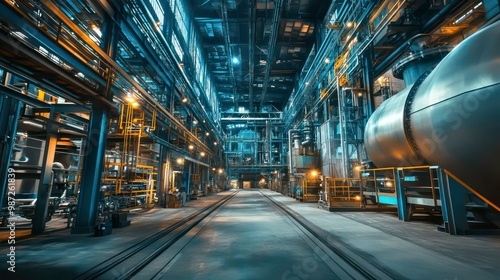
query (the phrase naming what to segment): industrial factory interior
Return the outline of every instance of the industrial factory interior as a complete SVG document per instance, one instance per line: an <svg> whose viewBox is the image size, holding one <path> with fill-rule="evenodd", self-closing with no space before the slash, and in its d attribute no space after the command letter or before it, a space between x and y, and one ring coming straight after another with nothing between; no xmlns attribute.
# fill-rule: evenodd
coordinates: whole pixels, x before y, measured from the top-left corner
<svg viewBox="0 0 500 280"><path fill-rule="evenodd" d="M500 73L500 0L47 0L1 0L0 5L0 279L499 279L500 239Z"/></svg>

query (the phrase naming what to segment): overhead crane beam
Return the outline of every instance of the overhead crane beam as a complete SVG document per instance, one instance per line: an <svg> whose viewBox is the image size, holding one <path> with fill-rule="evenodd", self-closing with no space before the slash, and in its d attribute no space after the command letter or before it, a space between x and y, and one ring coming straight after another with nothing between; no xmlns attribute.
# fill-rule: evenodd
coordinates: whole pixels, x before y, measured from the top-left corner
<svg viewBox="0 0 500 280"><path fill-rule="evenodd" d="M272 23L272 28L268 45L268 57L267 55L265 74L262 91L260 106L262 107L263 103L266 98L271 70L271 67L274 61L274 57L277 39L279 31L280 25L281 14L283 9L283 5L284 1L282 0L276 0L275 5Z"/></svg>

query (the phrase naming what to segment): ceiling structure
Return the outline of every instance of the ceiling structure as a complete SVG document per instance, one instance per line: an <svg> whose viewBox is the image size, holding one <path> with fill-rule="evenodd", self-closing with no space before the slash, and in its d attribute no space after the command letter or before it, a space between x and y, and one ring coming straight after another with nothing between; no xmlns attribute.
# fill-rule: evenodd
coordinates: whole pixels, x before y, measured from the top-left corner
<svg viewBox="0 0 500 280"><path fill-rule="evenodd" d="M332 0L190 0L192 16L201 36L208 71L217 90L221 112L226 114L222 118L238 116L230 113L251 113L245 117L261 116L256 113L283 112L293 90L298 88L302 69L311 53L315 44L319 47L329 31L325 23L325 17L330 17ZM404 45L407 40L416 34L434 32L432 39L441 42L467 26L462 22L458 25L452 23L463 10L465 6L477 7L476 1L451 1L445 5L443 1L366 1L350 2L352 7L360 6L375 11L370 20L373 25L377 15L392 3L399 7L399 13L373 41L373 64L375 76L380 75L388 69L402 53L396 49ZM435 28L440 25L446 24L448 18L450 28ZM335 1L335 6L344 7L344 1ZM356 15L346 15L345 18L354 18ZM474 14L482 10L474 8Z"/></svg>
<svg viewBox="0 0 500 280"><path fill-rule="evenodd" d="M253 180L277 170L285 170L286 166L282 160L286 152L286 131L291 128L300 128L305 119L313 119L315 114L323 117L324 99L333 104L338 104L335 81L345 79L345 85L365 89L370 97L381 95L381 86L375 87L375 81L384 76L399 59L413 50L413 45L432 47L458 43L463 35L472 33L480 24L484 11L480 0L465 1L461 0L443 1L387 0L383 1L365 0L353 1L333 0L189 0L195 27L199 31L207 72L211 80L211 86L216 89L221 116L221 125L226 142L225 153L231 178Z"/></svg>
<svg viewBox="0 0 500 280"><path fill-rule="evenodd" d="M207 63L213 82L217 88L219 100L222 112L238 112L240 107L244 107L246 112L259 112L282 111L293 89L296 85L299 74L314 44L318 28L318 22L322 21L331 3L330 0L194 0L190 2L194 12L193 17L201 33Z"/></svg>

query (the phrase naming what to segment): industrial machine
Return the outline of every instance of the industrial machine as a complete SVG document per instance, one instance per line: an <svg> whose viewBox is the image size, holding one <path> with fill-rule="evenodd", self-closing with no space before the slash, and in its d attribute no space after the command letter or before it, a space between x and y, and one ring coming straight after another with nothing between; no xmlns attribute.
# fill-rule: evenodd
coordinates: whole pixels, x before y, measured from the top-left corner
<svg viewBox="0 0 500 280"><path fill-rule="evenodd" d="M316 144L316 138L314 132L314 124L310 121L305 121L303 125L303 129L291 130L289 132L289 155L290 159L289 163L290 177L290 182L289 195L303 202L318 202L319 198L319 192L322 188L318 171L320 165L318 152L315 146Z"/></svg>
<svg viewBox="0 0 500 280"><path fill-rule="evenodd" d="M428 69L411 85L383 103L373 114L367 123L364 137L366 150L373 163L378 167L404 167L424 165L438 166L447 170L466 186L471 192L493 208L500 209L500 176L497 158L500 153L500 146L497 141L500 126L498 104L500 104L500 53L498 47L500 43L500 22L496 22L472 35L457 46L433 69Z"/></svg>

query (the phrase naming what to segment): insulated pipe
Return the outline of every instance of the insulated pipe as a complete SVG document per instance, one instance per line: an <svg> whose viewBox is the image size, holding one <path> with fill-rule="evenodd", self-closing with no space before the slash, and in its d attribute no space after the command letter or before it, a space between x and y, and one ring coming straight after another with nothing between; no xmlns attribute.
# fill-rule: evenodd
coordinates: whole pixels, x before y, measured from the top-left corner
<svg viewBox="0 0 500 280"><path fill-rule="evenodd" d="M289 173L292 174L293 172L293 162L292 164L293 150L292 133L297 132L299 132L300 131L295 129L291 129L288 131L288 135L289 153Z"/></svg>
<svg viewBox="0 0 500 280"><path fill-rule="evenodd" d="M249 92L248 90L249 96L249 110L252 111L254 100L253 90L254 76L254 66L255 50L254 45L255 45L256 15L256 9L255 4L256 6L255 0L249 0L249 15L250 13L249 22Z"/></svg>
<svg viewBox="0 0 500 280"><path fill-rule="evenodd" d="M417 34L409 39L404 43L402 44L395 50L385 59L378 65L374 68L374 76L377 77L385 71L410 47L413 41L419 38L430 36L427 34Z"/></svg>
<svg viewBox="0 0 500 280"><path fill-rule="evenodd" d="M270 122L268 121L266 121L265 137L264 148L264 160L269 162L270 164L270 143L271 139L270 126Z"/></svg>
<svg viewBox="0 0 500 280"><path fill-rule="evenodd" d="M467 1L464 0L453 0L453 1L444 6L436 15L426 22L426 23L422 28L423 32L427 32L437 27L439 24L443 19L444 18L449 16L450 11L451 11L463 3Z"/></svg>
<svg viewBox="0 0 500 280"><path fill-rule="evenodd" d="M446 17L449 13L451 11L457 7L465 1L463 0L454 0L446 5L433 17L421 28L421 32L429 32L433 29L442 21L443 17ZM413 37L401 45L394 51L381 63L375 67L374 72L375 77L379 76L382 72L386 71L389 66L399 57L404 53L409 46L408 42L412 42L415 38ZM420 34L416 36L421 36Z"/></svg>
<svg viewBox="0 0 500 280"><path fill-rule="evenodd" d="M365 147L370 158L377 167L413 166L423 164L437 165L448 170L473 188L481 195L496 205L500 205L500 163L498 159L500 148L498 141L500 134L500 112L497 107L500 102L500 52L497 48L500 44L500 22L496 22L466 39L445 57L427 77L423 76L416 83L384 102L369 119L365 131Z"/></svg>

